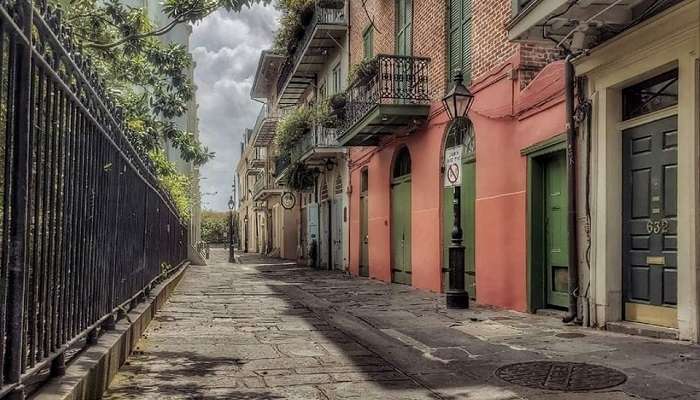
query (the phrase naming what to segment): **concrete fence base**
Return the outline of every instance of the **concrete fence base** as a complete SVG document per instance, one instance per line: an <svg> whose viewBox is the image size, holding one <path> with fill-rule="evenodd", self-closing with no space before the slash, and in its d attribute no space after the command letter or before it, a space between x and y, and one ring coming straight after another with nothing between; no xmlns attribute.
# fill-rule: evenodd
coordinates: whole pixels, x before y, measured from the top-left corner
<svg viewBox="0 0 700 400"><path fill-rule="evenodd" d="M91 400L100 399L119 369L125 362L137 344L146 328L157 312L166 302L176 287L189 265L187 263L173 275L153 289L145 302L139 304L128 313L128 318L121 319L116 325L116 329L106 332L99 337L98 343L83 350L79 356L68 364L65 376L52 378L29 398L36 400Z"/></svg>

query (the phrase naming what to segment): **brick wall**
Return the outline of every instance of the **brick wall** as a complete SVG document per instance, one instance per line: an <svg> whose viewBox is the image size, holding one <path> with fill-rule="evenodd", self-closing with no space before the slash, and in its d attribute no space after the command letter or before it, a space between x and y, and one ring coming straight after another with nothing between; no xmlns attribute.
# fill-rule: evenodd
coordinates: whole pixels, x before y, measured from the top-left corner
<svg viewBox="0 0 700 400"><path fill-rule="evenodd" d="M512 0L473 0L473 25L472 40L473 54L472 75L475 81L518 53L520 58L519 75L521 87L526 86L531 80L544 66L553 61L562 58L561 52L555 49L553 45L529 44L522 44L509 42L506 26L511 17Z"/></svg>
<svg viewBox="0 0 700 400"><path fill-rule="evenodd" d="M472 57L472 76L474 80L484 77L489 71L505 62L518 53L520 57L519 76L521 87L525 86L543 67L554 60L562 58L562 54L551 46L513 43L509 41L506 26L511 17L511 0L472 0L473 8ZM413 56L431 57L430 72L430 86L433 98L438 99L442 97L447 86L447 33L446 20L447 4L446 0L413 0ZM366 0L367 13L363 8L361 0L350 0L350 65L358 63L363 58L363 32L370 23L367 14L373 19L376 28L373 45L375 54L393 54L395 30L394 12L395 0Z"/></svg>
<svg viewBox="0 0 700 400"><path fill-rule="evenodd" d="M431 59L430 67L429 84L434 99L441 98L444 93L446 78L446 55L445 0L413 0L413 55L419 57L427 57ZM395 21L394 16L395 0L366 0L367 13L363 8L361 0L350 0L350 65L356 64L361 61L363 56L363 33L370 23L367 14L371 17L376 27L373 46L375 54L395 54Z"/></svg>

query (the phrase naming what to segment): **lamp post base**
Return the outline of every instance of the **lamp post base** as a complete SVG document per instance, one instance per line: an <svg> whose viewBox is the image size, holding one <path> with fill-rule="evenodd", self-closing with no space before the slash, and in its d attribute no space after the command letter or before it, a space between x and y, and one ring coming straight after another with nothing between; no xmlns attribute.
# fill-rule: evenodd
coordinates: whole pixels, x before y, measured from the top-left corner
<svg viewBox="0 0 700 400"><path fill-rule="evenodd" d="M469 297L467 292L463 290L446 290L446 307L449 309L469 309Z"/></svg>
<svg viewBox="0 0 700 400"><path fill-rule="evenodd" d="M229 263L236 263L235 257L234 246L235 245L231 244L229 250Z"/></svg>

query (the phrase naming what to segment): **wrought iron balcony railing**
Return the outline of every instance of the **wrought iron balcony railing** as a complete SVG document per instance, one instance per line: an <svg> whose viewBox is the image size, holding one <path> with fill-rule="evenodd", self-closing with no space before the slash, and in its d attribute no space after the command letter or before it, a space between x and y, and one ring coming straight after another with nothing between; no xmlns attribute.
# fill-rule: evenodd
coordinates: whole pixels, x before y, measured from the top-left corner
<svg viewBox="0 0 700 400"><path fill-rule="evenodd" d="M281 176L290 164L290 158L286 156L282 157L278 157L275 161L275 175L277 178Z"/></svg>
<svg viewBox="0 0 700 400"><path fill-rule="evenodd" d="M345 1L341 7L335 8L327 8L316 2L313 18L305 30L303 36L299 41L294 51L285 61L281 69L277 84L277 93L282 94L298 64L307 51L312 51L312 49L307 49L309 42L311 42L317 32L317 28L321 25L347 27L347 18L345 10Z"/></svg>
<svg viewBox="0 0 700 400"><path fill-rule="evenodd" d="M312 129L297 142L294 152L302 161L317 150L338 148L339 146L336 136L336 128L329 128L319 125L315 125Z"/></svg>
<svg viewBox="0 0 700 400"><path fill-rule="evenodd" d="M281 114L268 104L264 104L261 108L252 131L252 137L250 143L255 146L265 146L269 145L273 138L276 127L276 125Z"/></svg>
<svg viewBox="0 0 700 400"><path fill-rule="evenodd" d="M392 55L377 55L376 60L376 72L373 76L365 77L352 83L346 94L346 106L342 112L341 121L336 137L341 137L376 107L380 105L429 105L430 99L428 77L430 58Z"/></svg>

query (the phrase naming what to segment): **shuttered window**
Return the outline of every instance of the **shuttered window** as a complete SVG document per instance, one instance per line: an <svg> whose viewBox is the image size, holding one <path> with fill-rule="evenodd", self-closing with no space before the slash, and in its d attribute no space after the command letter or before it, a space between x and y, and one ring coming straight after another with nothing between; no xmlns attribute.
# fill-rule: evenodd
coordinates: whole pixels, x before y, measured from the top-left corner
<svg viewBox="0 0 700 400"><path fill-rule="evenodd" d="M396 54L410 56L412 52L412 0L396 0Z"/></svg>
<svg viewBox="0 0 700 400"><path fill-rule="evenodd" d="M472 22L472 0L449 0L450 9L449 12L449 41L448 52L450 80L454 75L455 70L459 68L463 71L466 83L471 80L471 65L472 53L471 44Z"/></svg>
<svg viewBox="0 0 700 400"><path fill-rule="evenodd" d="M369 59L373 57L373 32L374 30L372 25L368 26L363 33L363 55L364 59Z"/></svg>

